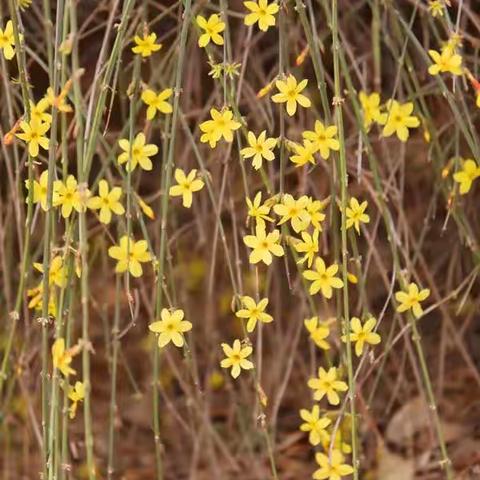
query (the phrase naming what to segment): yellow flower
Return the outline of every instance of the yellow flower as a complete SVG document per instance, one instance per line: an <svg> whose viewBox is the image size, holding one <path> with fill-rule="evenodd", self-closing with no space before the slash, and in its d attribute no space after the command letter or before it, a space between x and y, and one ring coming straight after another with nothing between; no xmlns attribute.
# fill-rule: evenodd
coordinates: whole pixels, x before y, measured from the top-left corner
<svg viewBox="0 0 480 480"><path fill-rule="evenodd" d="M27 296L32 298L31 299L28 304L28 308L34 309L40 311L42 310L43 286L43 280L37 286L27 290ZM56 296L53 287L50 291L48 309L48 315L49 315L55 318L57 315L57 311Z"/></svg>
<svg viewBox="0 0 480 480"><path fill-rule="evenodd" d="M120 139L118 143L123 151L118 157L118 163L120 164L127 163L126 167L126 171L133 171L139 163L141 168L147 171L152 170L153 166L151 159L149 157L156 155L158 152L158 147L153 144L145 144L145 136L142 132L137 134L130 148L130 142L126 139ZM130 149L131 147L131 157L130 159Z"/></svg>
<svg viewBox="0 0 480 480"><path fill-rule="evenodd" d="M156 116L157 111L161 113L168 114L173 111L172 106L166 100L171 97L174 89L167 88L157 94L157 93L150 89L147 89L142 92L141 98L144 103L148 106L147 111L147 119L151 120Z"/></svg>
<svg viewBox="0 0 480 480"><path fill-rule="evenodd" d="M51 286L55 285L61 288L65 287L67 283L67 276L63 262L62 256L58 255L53 258L50 263L49 270L49 285ZM44 272L42 263L35 262L33 265L36 270L43 274Z"/></svg>
<svg viewBox="0 0 480 480"><path fill-rule="evenodd" d="M192 328L192 323L184 320L184 311L180 309L175 309L171 312L164 307L161 312L161 320L156 321L149 325L150 332L159 333L158 340L158 346L161 348L165 347L168 343L173 342L174 346L181 347L184 345L184 333L190 331Z"/></svg>
<svg viewBox="0 0 480 480"><path fill-rule="evenodd" d="M250 26L258 22L259 29L266 32L269 27L275 25L276 20L274 15L279 11L279 7L277 3L273 2L269 5L267 0L260 0L256 1L245 1L244 4L246 8L252 12L246 15L244 21L245 25Z"/></svg>
<svg viewBox="0 0 480 480"><path fill-rule="evenodd" d="M247 370L254 368L253 363L246 358L252 354L253 348L249 345L243 347L239 339L236 339L232 346L225 343L221 345L226 358L222 360L220 364L222 368L231 368L231 374L233 378L237 378L240 374L242 369Z"/></svg>
<svg viewBox="0 0 480 480"><path fill-rule="evenodd" d="M206 47L211 41L218 45L223 45L224 41L222 35L219 34L224 31L225 27L225 23L221 21L219 16L217 14L213 14L206 20L203 16L199 15L196 18L197 25L205 32L199 37L198 46L202 48Z"/></svg>
<svg viewBox="0 0 480 480"><path fill-rule="evenodd" d="M307 330L310 334L310 338L315 344L315 345L324 350L330 349L329 343L325 339L330 335L330 329L327 323L320 323L318 318L319 317L315 316L304 320L304 324Z"/></svg>
<svg viewBox="0 0 480 480"><path fill-rule="evenodd" d="M338 270L338 264L333 264L327 268L324 261L321 257L317 257L315 261L315 270L307 270L303 272L303 277L312 282L308 292L313 295L321 291L323 296L329 299L332 297L332 288L339 289L343 287L343 281L335 276Z"/></svg>
<svg viewBox="0 0 480 480"><path fill-rule="evenodd" d="M32 0L18 0L19 7L23 10L29 8L32 2Z"/></svg>
<svg viewBox="0 0 480 480"><path fill-rule="evenodd" d="M40 176L39 181L33 180L33 204L40 203L41 207L44 211L47 211L47 199L48 177L48 170L44 170ZM53 201L52 205L55 205L56 200L58 195L55 183L54 182L53 189L53 195L52 199ZM29 190L29 180L27 179L25 182L26 189ZM28 197L25 201L28 202Z"/></svg>
<svg viewBox="0 0 480 480"><path fill-rule="evenodd" d="M350 206L346 208L346 218L347 216L346 225L347 229L354 227L358 234L360 233L360 223L369 223L370 219L369 215L365 213L365 211L368 205L368 201L364 201L360 204L356 198L352 197L350 200Z"/></svg>
<svg viewBox="0 0 480 480"><path fill-rule="evenodd" d="M281 80L277 80L275 84L280 93L278 93L272 96L272 101L275 103L286 103L286 108L288 115L293 116L297 109L297 103L305 108L309 108L311 104L310 100L304 95L300 93L304 90L308 83L307 79L302 80L298 83L293 75L289 75L285 81Z"/></svg>
<svg viewBox="0 0 480 480"><path fill-rule="evenodd" d="M128 270L131 275L138 278L144 273L141 264L142 263L151 261L151 256L148 250L148 243L144 240L137 241L125 235L119 240L119 245L111 246L108 251L109 256L114 259L118 260L117 264L115 269L116 273L122 273Z"/></svg>
<svg viewBox="0 0 480 480"><path fill-rule="evenodd" d="M43 98L36 104L30 100L30 115L31 119L36 119L40 123L44 122L50 124L52 120L52 116L45 111L51 106L46 98Z"/></svg>
<svg viewBox="0 0 480 480"><path fill-rule="evenodd" d="M268 94L273 88L275 83L275 79L274 79L268 83L258 91L256 97L258 98L262 98Z"/></svg>
<svg viewBox="0 0 480 480"><path fill-rule="evenodd" d="M297 167L303 166L309 162L315 165L315 159L314 155L317 150L314 143L313 143L308 140L304 140L303 145L295 144L294 147L296 154L291 156L290 159Z"/></svg>
<svg viewBox="0 0 480 480"><path fill-rule="evenodd" d="M266 308L268 304L268 300L266 297L257 303L255 303L254 299L248 296L244 296L240 298L244 308L236 312L236 316L239 318L248 319L246 329L249 333L253 332L256 326L258 320L264 323L269 323L273 321L273 317L265 312L265 308Z"/></svg>
<svg viewBox="0 0 480 480"><path fill-rule="evenodd" d="M3 51L3 54L6 60L10 60L14 57L15 53L15 49L14 47L15 43L13 29L13 25L11 20L9 20L6 25L4 30L0 29L0 47Z"/></svg>
<svg viewBox="0 0 480 480"><path fill-rule="evenodd" d="M462 75L462 58L459 54L455 53L455 49L448 45L441 50L441 53L434 50L429 50L428 52L434 63L428 68L428 72L432 75L437 75L440 73L450 73L454 75Z"/></svg>
<svg viewBox="0 0 480 480"><path fill-rule="evenodd" d="M278 141L274 138L266 138L266 132L264 129L260 134L257 139L253 132L249 131L247 136L249 147L244 148L240 151L241 155L245 158L253 157L252 166L257 170L261 168L263 158L268 161L274 161L275 156L272 150L276 145Z"/></svg>
<svg viewBox="0 0 480 480"><path fill-rule="evenodd" d="M154 33L144 35L143 39L137 35L133 38L136 45L132 49L132 53L139 54L143 57L148 57L152 55L152 53L156 52L162 48L162 44L156 44L157 35Z"/></svg>
<svg viewBox="0 0 480 480"><path fill-rule="evenodd" d="M431 13L432 17L443 17L444 13L444 4L442 0L429 0L428 5L428 11Z"/></svg>
<svg viewBox="0 0 480 480"><path fill-rule="evenodd" d="M480 107L480 91L477 91L476 96L476 105L479 109Z"/></svg>
<svg viewBox="0 0 480 480"><path fill-rule="evenodd" d="M100 180L99 185L99 196L95 196L89 199L87 203L87 207L94 210L100 210L99 219L101 223L108 224L110 223L112 216L112 212L117 215L123 215L126 211L119 200L122 195L122 189L119 187L113 187L110 191L108 183L106 180Z"/></svg>
<svg viewBox="0 0 480 480"><path fill-rule="evenodd" d="M290 220L293 229L297 233L307 228L310 223L310 217L306 209L309 200L307 196L302 196L296 201L293 196L289 194L285 194L282 199L282 203L276 204L273 208L276 214L282 217L278 224L278 226Z"/></svg>
<svg viewBox="0 0 480 480"><path fill-rule="evenodd" d="M344 454L351 454L352 450L351 446L342 439L346 436L342 431L343 430L349 432L351 427L351 422L346 422L346 419L342 423L340 428L336 430L335 437L333 440L333 447L338 450L339 450ZM329 433L326 437L322 438L322 445L324 449L328 451L332 442L332 439ZM345 425L345 423L350 423L350 425Z"/></svg>
<svg viewBox="0 0 480 480"><path fill-rule="evenodd" d="M71 80L66 82L64 87L60 93L56 98L54 94L53 88L49 87L44 98L45 98L51 107L55 106L60 112L67 113L73 111L72 107L66 102L66 97L71 86Z"/></svg>
<svg viewBox="0 0 480 480"><path fill-rule="evenodd" d="M35 118L32 118L29 123L25 121L20 121L20 126L23 132L15 135L28 144L28 149L30 157L37 157L39 153L39 146L46 150L49 148L49 139L45 135L50 128L50 123L42 123Z"/></svg>
<svg viewBox="0 0 480 480"><path fill-rule="evenodd" d="M334 449L331 454L317 453L315 455L316 462L319 464L320 468L314 472L313 477L314 480L339 480L343 477L351 475L354 471L354 468L348 464L344 463L344 458L342 453L338 450Z"/></svg>
<svg viewBox="0 0 480 480"><path fill-rule="evenodd" d="M70 366L73 358L73 354L71 350L65 350L65 341L63 338L59 338L53 343L51 351L52 351L53 367L59 370L65 376L77 373Z"/></svg>
<svg viewBox="0 0 480 480"><path fill-rule="evenodd" d="M374 92L369 95L366 92L362 91L359 94L359 100L362 108L364 127L367 131L370 128L373 122L381 123L383 116L381 112L380 101L380 96L378 93Z"/></svg>
<svg viewBox="0 0 480 480"><path fill-rule="evenodd" d="M55 181L55 187L57 194L55 200L54 206L61 206L61 213L64 218L68 218L71 214L74 208L77 212L85 212L87 203L90 192L88 189L80 189L78 185L77 181L73 175L69 175L64 183L61 181Z"/></svg>
<svg viewBox="0 0 480 480"><path fill-rule="evenodd" d="M396 292L395 297L399 304L396 310L398 312L404 312L411 309L415 317L418 318L422 316L423 312L420 302L424 301L430 294L430 289L425 289L419 290L418 286L413 282L408 285L406 292L402 291Z"/></svg>
<svg viewBox="0 0 480 480"><path fill-rule="evenodd" d="M362 355L365 343L376 345L381 342L381 336L373 331L376 324L376 320L374 317L370 317L362 327L362 325L360 320L356 317L352 317L350 323L351 326L350 341L355 343L355 352L358 357ZM347 342L347 336L344 334L341 338L343 342Z"/></svg>
<svg viewBox="0 0 480 480"><path fill-rule="evenodd" d="M265 229L266 227L265 221L273 222L272 218L268 216L270 212L271 207L265 203L263 205L261 204L262 198L262 194L260 190L255 196L253 202L248 198L246 198L246 202L248 207L247 217L255 219L256 225L261 227Z"/></svg>
<svg viewBox="0 0 480 480"><path fill-rule="evenodd" d="M311 411L304 409L300 409L300 417L306 422L300 425L300 430L305 432L309 432L309 442L314 446L319 445L323 438L328 437L326 429L331 423L330 419L326 417L320 418L320 409L318 405L314 405Z"/></svg>
<svg viewBox="0 0 480 480"><path fill-rule="evenodd" d="M337 134L337 128L334 124L326 127L321 121L317 120L314 126L314 131L304 131L302 135L306 139L312 142L316 151L319 151L322 158L326 160L329 156L331 150L338 151L340 147L339 141L335 138Z"/></svg>
<svg viewBox="0 0 480 480"><path fill-rule="evenodd" d="M196 178L197 170L195 169L191 170L186 176L185 173L182 169L177 168L174 173L175 179L179 185L170 186L169 195L172 196L182 196L182 203L185 208L190 208L192 204L192 193L200 190L204 187L204 183L200 178Z"/></svg>
<svg viewBox="0 0 480 480"><path fill-rule="evenodd" d="M480 176L480 168L474 160L470 159L466 159L463 163L461 170L457 172L453 175L454 181L460 183L460 193L463 195L469 192L471 188L473 181Z"/></svg>
<svg viewBox="0 0 480 480"><path fill-rule="evenodd" d="M328 372L321 366L318 371L318 377L309 379L308 383L308 387L314 390L314 400L319 401L326 395L330 405L338 405L340 402L340 398L337 392L344 392L348 390L348 386L345 382L338 380L337 369L334 367L329 368Z"/></svg>
<svg viewBox="0 0 480 480"><path fill-rule="evenodd" d="M210 110L211 119L200 124L201 131L204 132L200 139L202 143L208 142L211 148L215 148L218 141L223 137L228 142L233 142L233 131L237 130L242 125L233 119L233 114L231 110L227 109L219 111L214 108Z"/></svg>
<svg viewBox="0 0 480 480"><path fill-rule="evenodd" d="M141 197L137 195L137 200L140 207L144 215L151 219L155 219L155 214L153 210Z"/></svg>
<svg viewBox="0 0 480 480"><path fill-rule="evenodd" d="M310 217L310 221L314 228L322 232L322 227L321 223L325 220L326 217L322 210L325 208L326 203L318 200L313 200L313 198L309 197L307 207L306 205L306 210Z"/></svg>
<svg viewBox="0 0 480 480"><path fill-rule="evenodd" d="M401 104L395 100L390 99L387 103L387 113L383 115L382 121L381 123L385 125L383 131L383 135L387 137L395 133L402 142L406 142L409 136L409 128L415 128L419 126L420 122L418 118L412 114L414 107L412 102Z"/></svg>
<svg viewBox="0 0 480 480"><path fill-rule="evenodd" d="M250 264L255 264L261 261L267 265L270 265L272 261L272 254L279 257L284 255L284 249L279 243L280 232L276 229L267 234L264 227L257 225L255 230L256 234L254 235L248 235L244 237L244 243L254 250L250 253L249 260Z"/></svg>
<svg viewBox="0 0 480 480"><path fill-rule="evenodd" d="M300 264L307 262L307 266L310 268L313 262L314 257L318 253L319 249L318 240L319 234L319 230L315 229L311 235L305 231L301 231L302 241L297 242L294 246L295 250L299 253L305 253L304 257L300 259L297 263Z"/></svg>
<svg viewBox="0 0 480 480"><path fill-rule="evenodd" d="M69 408L69 415L70 419L75 418L78 403L83 400L84 400L85 396L85 386L81 381L76 381L75 385L69 387L68 393L68 397L72 402Z"/></svg>

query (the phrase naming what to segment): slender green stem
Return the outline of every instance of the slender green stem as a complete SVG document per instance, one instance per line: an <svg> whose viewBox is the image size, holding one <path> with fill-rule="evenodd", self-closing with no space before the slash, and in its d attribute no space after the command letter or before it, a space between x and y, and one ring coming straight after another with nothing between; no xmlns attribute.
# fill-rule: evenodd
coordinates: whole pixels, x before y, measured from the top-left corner
<svg viewBox="0 0 480 480"><path fill-rule="evenodd" d="M337 0L332 0L331 7L332 16L331 21L334 71L334 93L335 117L340 144L339 159L340 192L341 202L341 249L343 288L343 323L347 339L346 346L347 367L349 391L351 423L352 462L354 467L353 480L358 480L359 476L359 470L357 436L355 400L355 390L356 386L353 372L352 349L350 337L350 328L348 282L348 252L346 218L348 180L342 108L343 104L343 100L341 97L341 75L339 57L340 46L338 36L338 9Z"/></svg>
<svg viewBox="0 0 480 480"><path fill-rule="evenodd" d="M33 158L28 154L28 181L29 191L27 199L27 210L25 230L23 243L22 262L20 272L19 283L17 291L14 310L10 315L11 320L10 329L2 361L0 375L0 398L3 391L4 382L7 378L7 374L8 364L15 334L17 322L20 316L20 310L23 301L26 279L30 262L30 253L31 231L33 216L33 193L34 189L33 172ZM9 10L13 28L17 65L19 73L23 104L25 109L25 120L30 121L30 88L27 78L27 74L23 34L20 30L18 7L13 0L9 0Z"/></svg>
<svg viewBox="0 0 480 480"><path fill-rule="evenodd" d="M167 242L167 237L166 233L169 207L169 198L168 194L172 177L173 164L176 142L176 134L180 105L180 98L183 75L183 69L191 11L191 0L185 0L183 7L183 18L180 36L178 62L175 77L174 99L170 134L169 138L167 163L164 167L162 179L162 189L163 195L161 205L161 222L160 245L157 259L158 263L156 298L156 317L158 318L163 307L163 290L166 246ZM156 472L158 480L163 480L163 467L160 434L159 401L158 383L159 367L159 353L156 344L154 350L153 389L153 420L156 460Z"/></svg>

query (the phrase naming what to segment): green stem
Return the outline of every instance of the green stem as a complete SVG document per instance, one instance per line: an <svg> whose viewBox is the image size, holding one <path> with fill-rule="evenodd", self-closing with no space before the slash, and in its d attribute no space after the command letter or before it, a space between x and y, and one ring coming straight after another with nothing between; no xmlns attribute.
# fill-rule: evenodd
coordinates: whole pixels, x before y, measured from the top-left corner
<svg viewBox="0 0 480 480"><path fill-rule="evenodd" d="M183 74L183 69L191 10L191 0L185 0L183 8L183 21L180 35L179 50L179 55L175 77L174 99L167 161L162 178L162 182L163 186L162 190L163 194L161 205L161 224L160 245L157 259L158 263L156 298L156 318L158 318L163 307L163 280L165 264L165 256L167 240L166 234L169 204L169 198L168 194L172 178L173 162L175 150L176 134L179 112L179 102L180 98ZM163 480L163 467L160 436L159 401L158 383L159 367L159 354L157 345L154 345L153 391L153 420L155 447L157 480Z"/></svg>
<svg viewBox="0 0 480 480"><path fill-rule="evenodd" d="M348 252L346 219L347 197L348 178L342 108L343 100L341 97L341 77L339 57L340 44L338 38L338 9L337 0L332 0L331 5L332 19L331 17L332 40L334 71L335 118L338 131L340 145L339 158L340 189L341 203L341 248L343 288L343 319L344 327L347 339L346 346L347 365L349 392L351 424L352 461L354 469L353 476L354 480L358 480L359 473L357 435L355 401L355 390L356 386L353 372L352 349L350 335L349 301L348 288Z"/></svg>

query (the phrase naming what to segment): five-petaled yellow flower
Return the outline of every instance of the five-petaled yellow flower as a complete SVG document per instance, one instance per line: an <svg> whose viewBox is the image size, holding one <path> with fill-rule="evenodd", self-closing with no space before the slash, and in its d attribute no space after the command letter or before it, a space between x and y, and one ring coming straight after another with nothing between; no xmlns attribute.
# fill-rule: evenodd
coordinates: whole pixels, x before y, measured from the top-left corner
<svg viewBox="0 0 480 480"><path fill-rule="evenodd" d="M337 128L334 124L326 127L321 121L315 120L314 131L304 131L303 134L304 139L311 141L314 145L315 151L319 151L322 158L326 160L329 156L331 150L338 151L340 147L340 143L336 137L337 133Z"/></svg>
<svg viewBox="0 0 480 480"><path fill-rule="evenodd" d="M218 14L213 14L206 20L203 16L199 15L196 18L197 25L205 32L199 36L198 43L199 47L203 48L207 46L211 41L217 45L223 45L224 41L221 34L225 29L225 24L220 18Z"/></svg>
<svg viewBox="0 0 480 480"><path fill-rule="evenodd" d="M417 128L420 124L418 117L411 115L414 108L413 102L408 102L404 104L401 104L395 100L390 99L387 103L387 112L382 116L381 123L385 125L383 129L383 135L387 137L395 133L402 142L407 142L409 135L409 128Z"/></svg>
<svg viewBox="0 0 480 480"><path fill-rule="evenodd" d="M156 115L157 111L164 114L170 114L173 110L171 104L166 101L173 94L173 89L167 88L157 94L156 92L150 89L147 89L142 92L141 98L144 103L148 106L147 111L147 119L152 120Z"/></svg>
<svg viewBox="0 0 480 480"><path fill-rule="evenodd" d="M272 161L276 158L272 151L278 141L274 138L266 138L266 132L264 129L257 138L253 132L249 131L247 137L249 146L242 149L240 153L245 158L249 158L253 157L252 166L257 170L261 168L262 164L262 158L268 161Z"/></svg>
<svg viewBox="0 0 480 480"><path fill-rule="evenodd" d="M326 216L323 212L326 205L326 201L314 200L309 196L308 201L306 208L307 213L308 213L310 218L310 222L315 229L322 231L322 222L325 220Z"/></svg>
<svg viewBox="0 0 480 480"><path fill-rule="evenodd" d="M177 347L182 347L185 343L183 334L191 330L192 328L192 323L184 320L184 311L180 309L175 309L170 311L164 307L161 312L161 320L153 322L149 326L150 331L159 334L158 339L158 344L161 349L171 342Z"/></svg>
<svg viewBox="0 0 480 480"><path fill-rule="evenodd" d="M65 349L65 340L62 338L57 338L53 344L51 349L52 353L53 367L59 370L65 376L76 373L74 369L72 369L70 365L73 359L73 351Z"/></svg>
<svg viewBox="0 0 480 480"><path fill-rule="evenodd" d="M332 288L338 289L343 287L343 281L339 278L335 276L338 270L338 264L333 264L327 268L324 261L320 256L315 259L315 270L307 270L303 272L303 277L312 282L309 289L309 293L313 295L321 291L322 295L328 299L332 298Z"/></svg>
<svg viewBox="0 0 480 480"><path fill-rule="evenodd" d="M41 207L44 211L47 211L47 201L48 179L48 169L42 172L38 181L36 180L33 181L33 204L40 203ZM57 198L57 192L55 183L54 184L52 201L54 206ZM27 178L24 183L28 191L29 189L29 180ZM27 196L26 202L28 202L28 198Z"/></svg>
<svg viewBox="0 0 480 480"><path fill-rule="evenodd" d="M470 159L466 159L463 163L461 170L453 174L454 181L460 183L460 194L464 195L470 191L473 181L479 177L480 177L480 168L474 160Z"/></svg>
<svg viewBox="0 0 480 480"><path fill-rule="evenodd" d="M45 111L50 107L48 100L44 97L35 104L33 101L29 100L30 108L30 115L31 119L36 119L40 123L44 122L50 124L52 120L52 115Z"/></svg>
<svg viewBox="0 0 480 480"><path fill-rule="evenodd" d="M351 465L344 463L345 460L342 453L339 450L335 449L329 455L328 451L326 454L318 452L315 455L316 462L319 464L320 468L315 471L313 475L313 480L340 480L344 477L350 475L354 472L354 468Z"/></svg>
<svg viewBox="0 0 480 480"><path fill-rule="evenodd" d="M315 164L315 159L314 154L316 153L317 149L314 143L308 140L304 140L303 145L297 144L294 145L295 155L290 156L290 160L298 167L303 166L308 163Z"/></svg>
<svg viewBox="0 0 480 480"><path fill-rule="evenodd" d="M249 261L251 264L255 264L261 261L267 265L270 265L272 261L272 254L279 257L284 255L284 248L279 244L280 232L276 229L267 234L265 228L257 224L255 232L255 235L248 235L244 237L244 243L249 247L253 249L249 257Z"/></svg>
<svg viewBox="0 0 480 480"><path fill-rule="evenodd" d="M108 251L110 257L118 261L115 270L116 273L122 273L128 270L133 277L142 277L143 271L141 263L148 262L152 259L148 249L147 241L143 240L136 241L126 235L121 237L118 245L111 246Z"/></svg>
<svg viewBox="0 0 480 480"><path fill-rule="evenodd" d="M48 282L50 286L56 285L57 287L62 288L66 287L67 283L67 273L63 261L63 257L60 255L56 255L51 261L49 267L49 280ZM34 262L33 266L37 270L43 274L44 272L43 268L43 264L38 262Z"/></svg>
<svg viewBox="0 0 480 480"><path fill-rule="evenodd" d="M430 294L430 289L425 289L419 290L418 285L412 282L407 287L407 291L400 291L396 292L395 297L399 304L397 308L397 312L404 312L411 309L415 317L418 318L422 316L423 310L420 302L424 301Z"/></svg>
<svg viewBox="0 0 480 480"><path fill-rule="evenodd" d="M269 323L273 321L273 317L264 311L269 303L267 297L256 303L254 299L248 296L244 296L240 298L244 308L236 312L236 316L239 318L247 319L246 331L250 333L253 332L255 328L258 321L265 323Z"/></svg>
<svg viewBox="0 0 480 480"><path fill-rule="evenodd" d="M155 43L158 36L154 33L144 35L143 38L137 35L133 38L136 45L132 49L132 53L139 54L143 57L149 57L155 52L161 49L163 45Z"/></svg>
<svg viewBox="0 0 480 480"><path fill-rule="evenodd" d="M346 383L338 379L337 371L336 367L332 367L327 371L321 366L318 371L318 377L309 379L308 382L308 387L314 390L314 400L318 401L322 400L325 395L328 401L331 405L338 405L340 402L340 398L337 392L344 392L348 390L348 387Z"/></svg>
<svg viewBox="0 0 480 480"><path fill-rule="evenodd" d="M86 188L79 186L77 181L73 175L69 175L64 183L59 180L55 181L54 186L56 193L54 202L54 206L61 206L61 213L64 218L68 218L74 210L80 213L85 211L87 206L89 195L90 197L90 191Z"/></svg>
<svg viewBox="0 0 480 480"><path fill-rule="evenodd" d="M15 53L15 49L14 47L15 43L13 29L13 25L11 20L9 20L6 25L4 30L0 29L0 49L3 50L3 54L6 60L10 60L14 57Z"/></svg>
<svg viewBox="0 0 480 480"><path fill-rule="evenodd" d="M201 179L197 178L197 170L193 169L186 175L182 169L177 168L174 174L176 182L177 180L178 185L171 186L169 192L169 196L182 196L182 203L185 208L190 208L192 204L192 193L200 190L204 187L204 183Z"/></svg>
<svg viewBox="0 0 480 480"><path fill-rule="evenodd" d="M286 80L277 80L275 84L280 93L278 93L272 96L272 101L275 103L286 103L286 108L288 115L292 116L296 113L297 107L297 103L305 108L309 108L311 104L310 100L304 95L301 93L306 87L308 83L308 79L303 79L298 84L296 79L293 75L289 75Z"/></svg>
<svg viewBox="0 0 480 480"><path fill-rule="evenodd" d="M229 143L233 141L233 131L234 131L240 128L241 124L233 119L233 114L231 110L226 109L219 111L214 108L210 109L211 120L203 121L200 125L200 128L203 133L200 139L203 143L208 142L211 148L215 148L218 141L223 137Z"/></svg>
<svg viewBox="0 0 480 480"><path fill-rule="evenodd" d="M220 364L222 368L231 368L231 374L233 378L237 378L240 374L242 369L247 370L254 368L253 363L247 359L252 353L253 349L250 345L242 346L241 341L237 338L231 346L225 343L221 345L226 358L222 360Z"/></svg>
<svg viewBox="0 0 480 480"><path fill-rule="evenodd" d="M72 107L68 104L66 98L68 94L70 87L71 81L67 82L62 90L58 96L55 96L54 92L52 87L48 87L46 94L44 98L48 103L52 107L56 107L59 112L68 113L73 111Z"/></svg>
<svg viewBox="0 0 480 480"><path fill-rule="evenodd" d="M319 230L315 229L312 235L305 231L301 231L302 241L295 243L294 247L297 252L306 254L296 263L301 264L306 262L309 269L313 262L315 255L318 254L319 248L318 240L319 234Z"/></svg>
<svg viewBox="0 0 480 480"><path fill-rule="evenodd" d="M250 26L258 22L259 29L263 31L267 31L269 27L275 25L276 20L274 15L279 12L279 7L277 3L273 2L268 5L268 0L260 0L256 1L245 1L244 5L252 13L246 14L244 21L245 25Z"/></svg>
<svg viewBox="0 0 480 480"><path fill-rule="evenodd" d="M139 163L141 168L147 171L152 170L153 166L151 159L149 157L156 155L158 152L158 147L153 144L146 144L146 139L144 133L137 134L131 145L127 139L120 139L118 143L123 151L118 157L119 164L127 163L126 167L126 171L133 171Z"/></svg>
<svg viewBox="0 0 480 480"><path fill-rule="evenodd" d="M68 397L72 402L69 408L69 415L70 419L75 418L78 404L80 401L84 400L85 396L85 384L79 381L76 381L74 386L69 386L68 393Z"/></svg>
<svg viewBox="0 0 480 480"><path fill-rule="evenodd" d="M378 345L381 341L381 336L373 331L376 324L376 319L373 317L368 318L363 326L360 319L356 317L352 317L350 323L351 332L350 335L350 341L355 343L355 352L358 357L362 355L365 343L372 345ZM343 335L341 338L343 342L347 342L347 336Z"/></svg>
<svg viewBox="0 0 480 480"><path fill-rule="evenodd" d="M284 194L282 200L282 202L277 204L273 207L275 213L282 217L278 223L280 225L290 220L293 229L297 233L307 228L310 223L310 216L306 209L309 200L307 196L303 196L296 200L291 194Z"/></svg>
<svg viewBox="0 0 480 480"><path fill-rule="evenodd" d="M434 63L428 68L428 72L432 75L437 75L440 73L449 73L458 76L463 74L462 65L462 58L449 44L440 51L430 50L428 52Z"/></svg>
<svg viewBox="0 0 480 480"><path fill-rule="evenodd" d="M306 328L310 335L310 339L320 348L324 350L330 349L330 345L326 340L330 333L330 329L327 322L319 322L318 316L315 316L304 320L304 324Z"/></svg>
<svg viewBox="0 0 480 480"><path fill-rule="evenodd" d="M368 130L374 122L381 123L384 118L384 114L382 114L381 109L380 103L381 99L378 93L374 92L369 95L365 92L361 91L358 96L362 108L364 128L368 131Z"/></svg>
<svg viewBox="0 0 480 480"><path fill-rule="evenodd" d="M28 152L31 157L37 157L39 153L39 147L45 150L49 150L49 139L45 135L50 128L50 123L43 123L33 117L30 122L22 121L20 122L20 126L24 133L17 133L16 136L28 144Z"/></svg>
<svg viewBox="0 0 480 480"><path fill-rule="evenodd" d="M119 201L122 195L122 189L119 187L113 187L110 191L108 183L106 180L100 180L99 185L99 195L89 199L87 203L87 207L94 210L100 210L99 219L101 223L108 224L110 223L112 216L112 212L117 215L122 215L126 212L124 208L120 201Z"/></svg>
<svg viewBox="0 0 480 480"><path fill-rule="evenodd" d="M300 431L309 432L309 441L314 447L320 444L322 440L329 437L326 428L331 424L331 420L327 417L320 418L320 409L318 405L314 405L311 411L304 409L300 409L300 416L305 423L300 425Z"/></svg>
<svg viewBox="0 0 480 480"><path fill-rule="evenodd" d="M271 207L266 203L262 204L262 193L260 190L255 196L253 202L248 198L246 198L246 202L248 207L247 217L255 219L257 225L265 229L266 227L265 221L273 222L272 218L268 216L270 212Z"/></svg>
<svg viewBox="0 0 480 480"><path fill-rule="evenodd" d="M358 233L360 233L360 223L369 223L370 219L369 215L365 213L365 211L368 205L368 201L364 201L360 204L356 198L352 197L350 200L350 204L349 207L346 207L346 225L347 229L353 226Z"/></svg>

